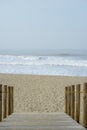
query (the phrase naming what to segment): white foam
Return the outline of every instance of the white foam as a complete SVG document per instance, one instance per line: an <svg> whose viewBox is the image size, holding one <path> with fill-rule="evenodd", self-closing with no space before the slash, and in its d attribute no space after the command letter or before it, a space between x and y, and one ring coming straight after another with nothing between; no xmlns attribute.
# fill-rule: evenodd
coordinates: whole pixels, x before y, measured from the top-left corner
<svg viewBox="0 0 87 130"><path fill-rule="evenodd" d="M53 66L51 65L59 66L57 65L61 66L65 66L63 65L68 66L72 66L83 67L87 67L87 60L83 60L71 59L66 59L66 57L54 56L14 56L4 55L0 55L0 64L5 65L5 64L10 65L49 65Z"/></svg>
<svg viewBox="0 0 87 130"><path fill-rule="evenodd" d="M38 74L59 75L87 75L86 68L84 67L87 67L87 61L85 57L85 59L78 57L80 58L75 57L57 56L21 56L5 55L0 55L0 73L19 73ZM85 68L85 73L84 71Z"/></svg>

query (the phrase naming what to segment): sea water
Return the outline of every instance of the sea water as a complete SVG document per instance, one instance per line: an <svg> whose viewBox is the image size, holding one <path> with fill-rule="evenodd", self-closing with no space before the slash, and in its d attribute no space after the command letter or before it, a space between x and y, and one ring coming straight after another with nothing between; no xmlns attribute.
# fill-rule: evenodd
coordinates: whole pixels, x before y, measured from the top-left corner
<svg viewBox="0 0 87 130"><path fill-rule="evenodd" d="M0 73L7 73L20 74L24 74L41 75L57 75L74 76L87 76L87 51L68 51L57 51L59 50L53 51L44 51L46 50L42 51L44 52L38 51L36 53L32 51L26 51L27 53L24 53L25 51L22 52L18 51L12 52L10 50L10 53L6 52L4 53L0 52Z"/></svg>

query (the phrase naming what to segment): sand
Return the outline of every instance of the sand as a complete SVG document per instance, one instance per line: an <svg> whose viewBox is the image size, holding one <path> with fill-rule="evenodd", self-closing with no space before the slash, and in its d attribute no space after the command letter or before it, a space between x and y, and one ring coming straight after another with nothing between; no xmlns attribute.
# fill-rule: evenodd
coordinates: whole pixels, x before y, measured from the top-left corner
<svg viewBox="0 0 87 130"><path fill-rule="evenodd" d="M61 76L46 76L28 75L24 75L6 74L0 74L0 84L14 86L14 111L17 112L63 112L64 110L64 90L65 86L69 86L69 85L81 83L82 85L85 82L87 82L87 77L79 77Z"/></svg>

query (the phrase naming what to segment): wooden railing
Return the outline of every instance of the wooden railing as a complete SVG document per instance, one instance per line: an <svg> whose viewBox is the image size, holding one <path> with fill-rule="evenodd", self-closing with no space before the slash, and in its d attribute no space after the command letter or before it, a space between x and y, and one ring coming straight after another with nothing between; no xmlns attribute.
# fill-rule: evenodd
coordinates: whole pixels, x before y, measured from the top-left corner
<svg viewBox="0 0 87 130"><path fill-rule="evenodd" d="M79 123L80 121L80 117L81 115L83 119L82 124L86 129L87 127L87 83L85 83L83 84L83 88L81 91L81 85L80 84L74 85L68 86L70 87L65 87L65 113L66 113ZM83 107L82 105L83 109L82 115L79 114L81 114L80 110L82 110L80 108L81 104L81 100L80 96L82 92L83 96L82 94L83 102L82 100L83 104Z"/></svg>
<svg viewBox="0 0 87 130"><path fill-rule="evenodd" d="M13 98L14 92L14 88L11 86L4 85L0 84L0 121L1 121L8 116L12 114L14 110L14 106L13 105L14 103Z"/></svg>

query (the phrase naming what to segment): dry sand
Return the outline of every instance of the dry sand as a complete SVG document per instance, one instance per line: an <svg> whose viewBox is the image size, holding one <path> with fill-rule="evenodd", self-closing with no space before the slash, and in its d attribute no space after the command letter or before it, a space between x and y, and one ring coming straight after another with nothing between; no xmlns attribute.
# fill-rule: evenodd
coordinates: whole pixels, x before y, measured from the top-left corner
<svg viewBox="0 0 87 130"><path fill-rule="evenodd" d="M87 82L87 77L79 77L61 76L42 76L24 75L6 74L0 74L0 84L14 86L14 111L17 112L60 112L64 111L64 90L65 86L71 85L72 84L76 84L80 83L83 84L83 82Z"/></svg>

